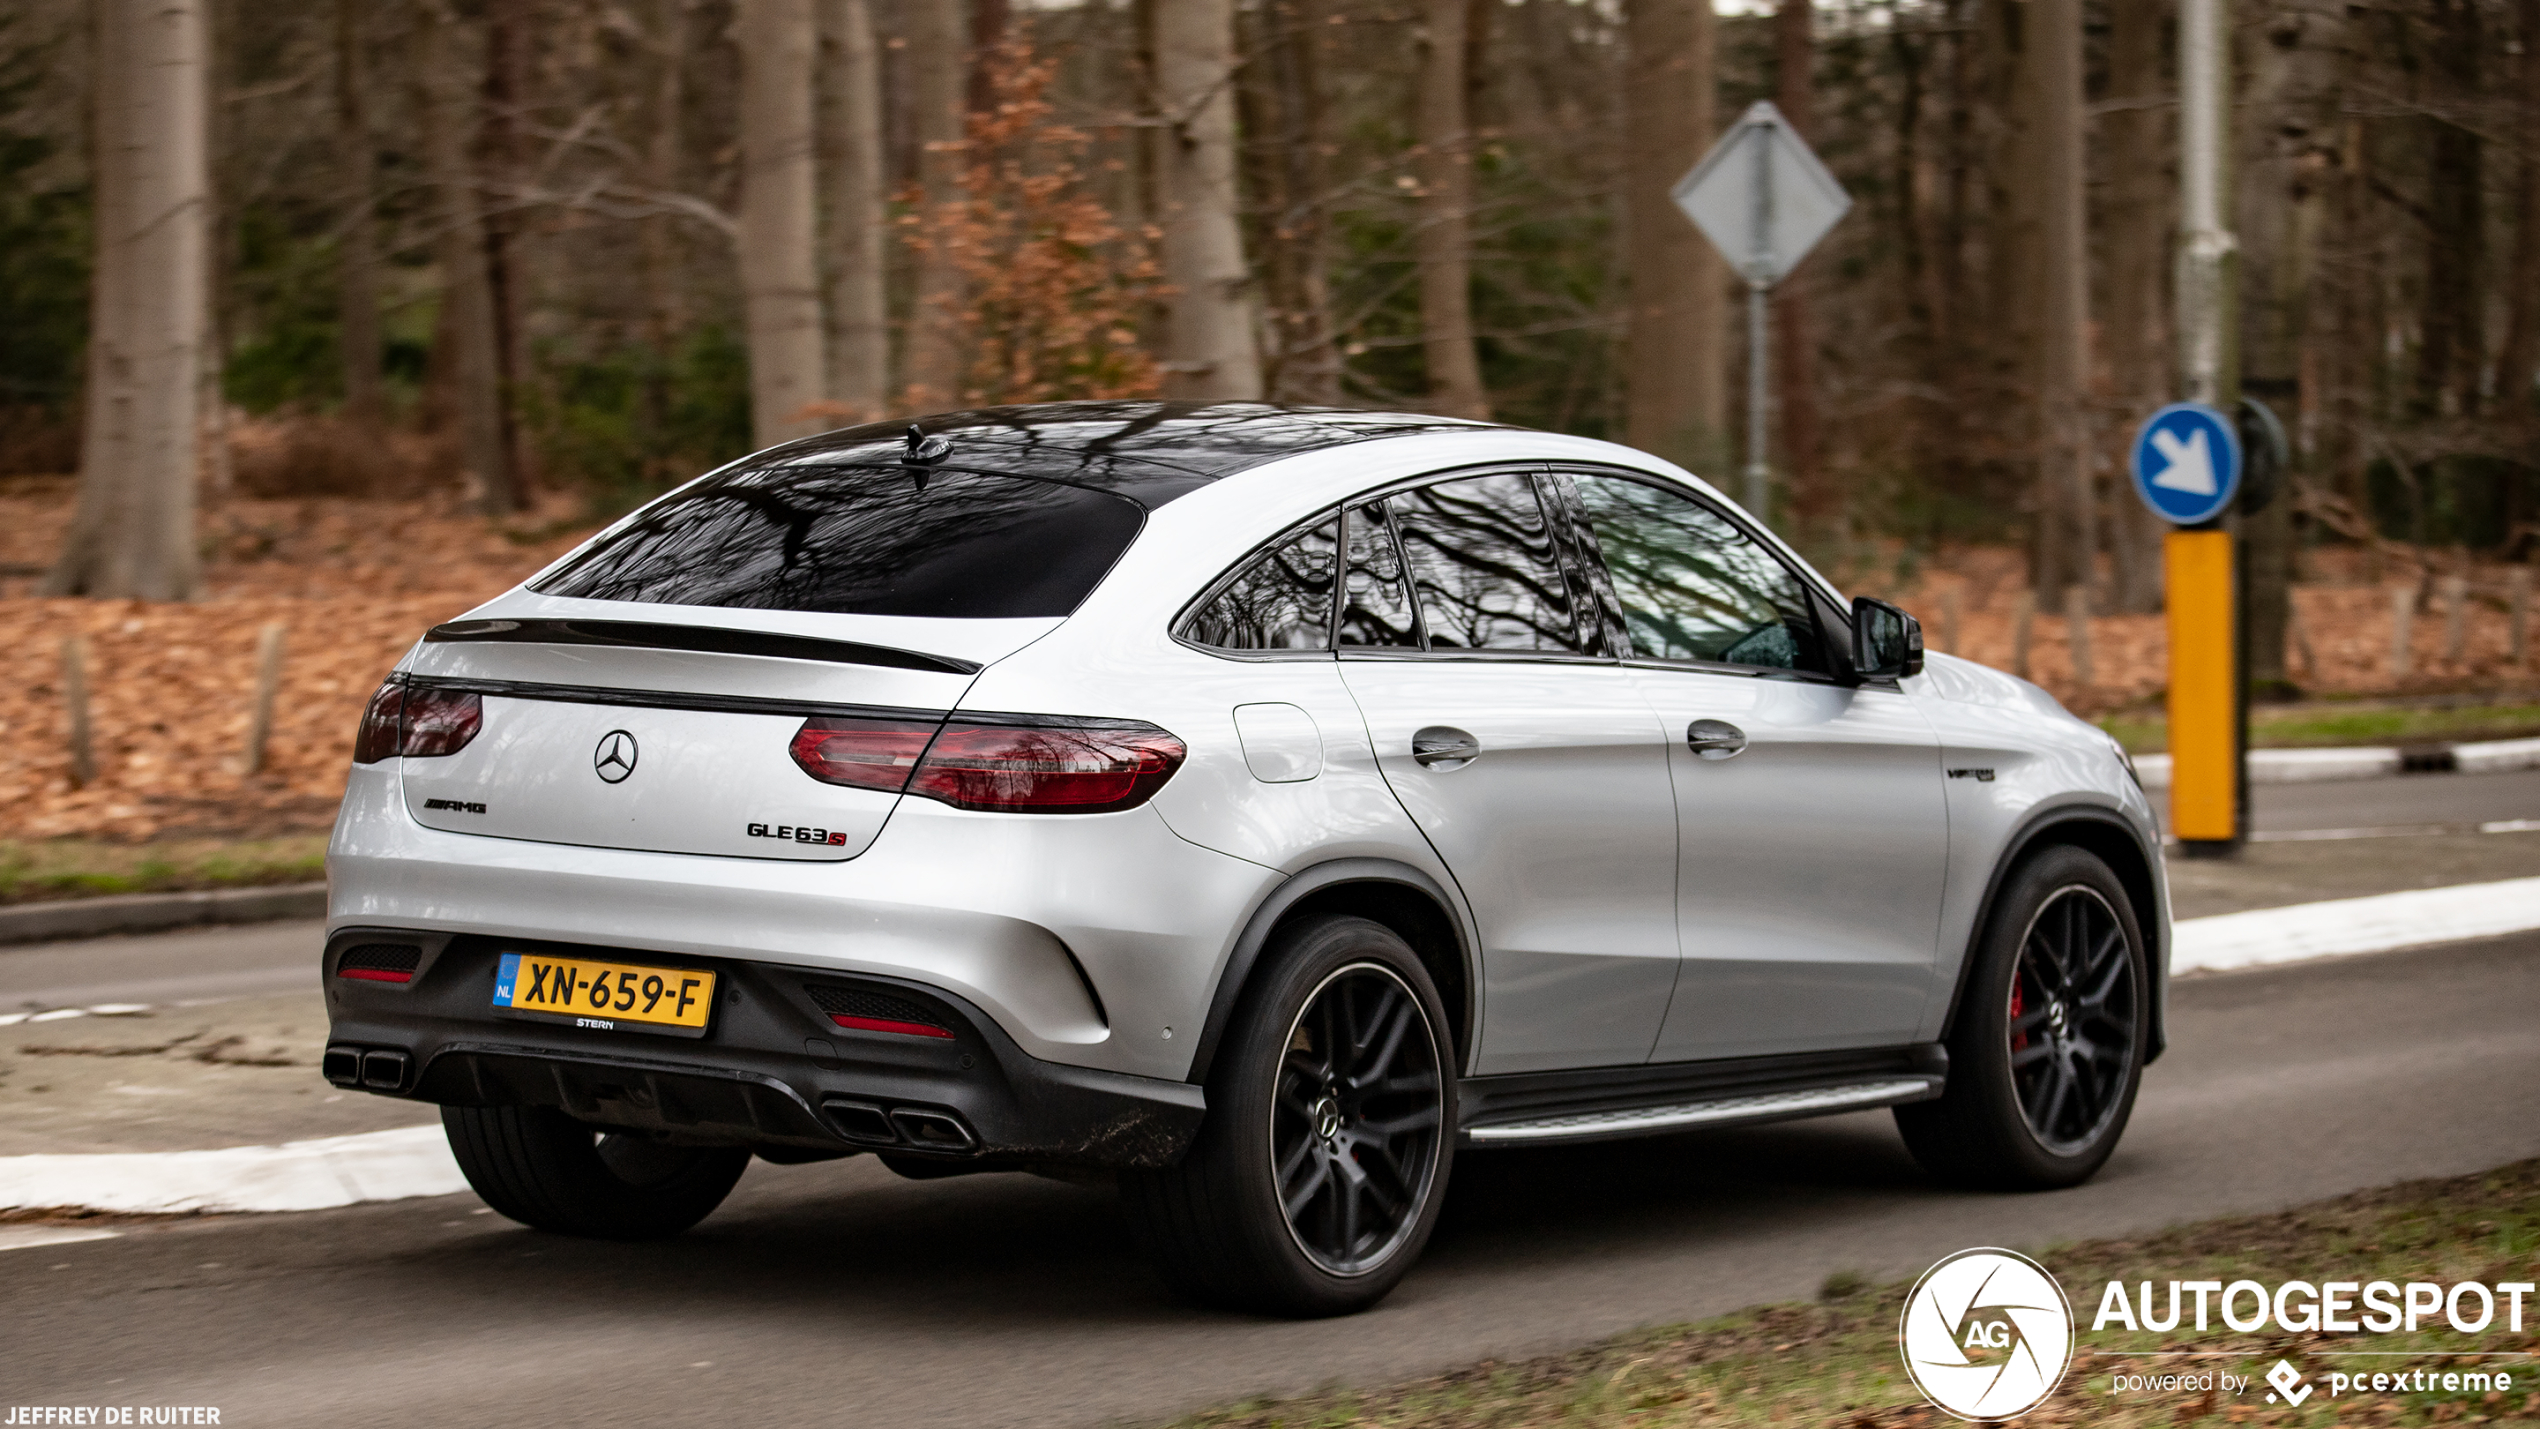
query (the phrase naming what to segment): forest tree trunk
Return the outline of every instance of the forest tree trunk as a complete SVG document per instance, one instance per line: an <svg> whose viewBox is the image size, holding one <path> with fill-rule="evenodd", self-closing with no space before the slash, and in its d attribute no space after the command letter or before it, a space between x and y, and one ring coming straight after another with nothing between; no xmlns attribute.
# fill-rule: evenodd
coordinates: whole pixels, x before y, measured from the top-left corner
<svg viewBox="0 0 2540 1429"><path fill-rule="evenodd" d="M2515 191L2514 246L2507 292L2507 333L2499 364L2497 389L2505 403L2504 417L2518 429L2524 463L2540 466L2540 394L2534 394L2535 381L2540 381L2540 0L2517 0L2516 9L2520 54L2516 63L2521 154Z"/></svg>
<svg viewBox="0 0 2540 1429"><path fill-rule="evenodd" d="M1256 49L1264 136L1271 140L1259 164L1271 243L1262 257L1268 298L1265 382L1270 399L1328 406L1341 401L1341 359L1332 334L1326 251L1328 174L1325 96L1320 87L1320 51L1326 43L1322 0L1274 0L1258 11L1262 40Z"/></svg>
<svg viewBox="0 0 2540 1429"><path fill-rule="evenodd" d="M830 179L827 298L826 304L828 393L849 423L880 420L888 405L889 334L886 295L884 142L880 58L869 0L824 0L828 57L822 68L829 80L827 167Z"/></svg>
<svg viewBox="0 0 2540 1429"><path fill-rule="evenodd" d="M2479 0L2433 0L2432 72L2437 82L2424 122L2429 131L2427 215L2420 342L2414 400L2419 417L2476 413L2484 350L2482 317L2485 240L2481 138L2471 117L2477 113L2483 52Z"/></svg>
<svg viewBox="0 0 2540 1429"><path fill-rule="evenodd" d="M1774 287L1772 298L1774 321L1771 358L1774 370L1780 461L1796 527L1816 535L1835 535L1844 520L1844 494L1825 482L1821 459L1816 364L1810 297L1813 281L1804 264ZM1797 136L1813 143L1815 139L1813 0L1781 0L1775 15L1776 88L1775 101Z"/></svg>
<svg viewBox="0 0 2540 1429"><path fill-rule="evenodd" d="M2107 176L2103 228L2106 235L2108 310L2103 329L2116 413L2125 432L2166 402L2173 386L2173 363L2169 353L2169 239L2175 228L2174 116L2162 97L2169 84L2162 56L2169 15L2169 0L2111 0L2109 49L2109 109L2101 121L2101 171ZM2113 585L2107 607L2117 613L2151 613L2162 608L2162 537L2167 525L2134 495L2129 481L2110 500Z"/></svg>
<svg viewBox="0 0 2540 1429"><path fill-rule="evenodd" d="M919 149L918 233L922 239L940 229L934 218L944 207L961 201L967 39L961 0L909 0L904 8L914 137ZM906 348L904 404L915 414L958 406L962 385L962 305L966 287L953 253L945 243L931 243L920 250L917 283Z"/></svg>
<svg viewBox="0 0 2540 1429"><path fill-rule="evenodd" d="M2061 607L2066 587L2093 585L2096 526L2087 409L2088 282L2084 148L2083 34L2080 0L2033 0L2026 7L2018 97L2023 163L2017 167L2031 194L2034 247L2024 266L2031 277L2033 341L2028 363L2036 450L2038 542L2037 591L2040 606Z"/></svg>
<svg viewBox="0 0 2540 1429"><path fill-rule="evenodd" d="M514 509L527 507L533 465L519 431L521 399L529 368L525 314L530 302L521 235L525 208L521 192L528 168L523 117L530 89L529 58L533 13L528 0L490 0L484 7L486 52L484 90L476 168L500 396L499 417L511 477L507 500Z"/></svg>
<svg viewBox="0 0 2540 1429"><path fill-rule="evenodd" d="M828 394L823 361L824 334L816 256L816 147L812 78L817 46L813 0L740 0L735 23L742 56L741 121L742 207L738 232L739 268L746 315L754 439L762 447L820 430L823 422L805 409Z"/></svg>
<svg viewBox="0 0 2540 1429"><path fill-rule="evenodd" d="M339 245L339 352L342 368L344 416L358 427L374 431L385 421L375 224L375 148L368 116L368 77L362 20L369 7L365 0L335 0L337 150L345 210Z"/></svg>
<svg viewBox="0 0 2540 1429"><path fill-rule="evenodd" d="M1726 468L1725 331L1726 266L1671 199L1671 189L1709 149L1716 124L1715 19L1710 0L1630 0L1627 4L1625 262L1629 288L1626 441L1697 470Z"/></svg>
<svg viewBox="0 0 2540 1429"><path fill-rule="evenodd" d="M1260 364L1253 330L1252 293L1239 224L1235 139L1233 0L1170 0L1153 8L1156 102L1164 122L1159 138L1157 183L1163 278L1169 288L1163 348L1166 396L1180 399L1258 400L1262 390Z"/></svg>
<svg viewBox="0 0 2540 1429"><path fill-rule="evenodd" d="M84 433L78 507L61 555L43 585L45 595L190 600L202 590L195 526L202 345L208 298L207 16L201 0L92 0L94 265Z"/></svg>
<svg viewBox="0 0 2540 1429"><path fill-rule="evenodd" d="M1466 108L1469 0L1426 0L1415 132L1415 171L1420 187L1416 250L1419 269L1423 348L1431 409L1445 415L1486 420L1490 412L1478 364L1471 305L1470 222L1473 200L1472 141Z"/></svg>
<svg viewBox="0 0 2540 1429"><path fill-rule="evenodd" d="M436 251L444 291L442 331L452 355L448 367L455 392L462 464L476 509L487 516L516 510L516 486L506 433L500 340L475 173L469 161L466 138L474 128L475 108L451 38L459 23L447 0L429 0L419 7L417 65L426 92L425 121L428 178L440 204L440 238Z"/></svg>
<svg viewBox="0 0 2540 1429"><path fill-rule="evenodd" d="M2279 0L2248 53L2247 87L2239 99L2238 226L2240 253L2242 392L2271 406L2297 436L2294 468L2302 470L2315 423L2302 418L2317 402L2313 300L2319 243L2343 140L2339 110L2347 71L2345 0ZM2293 492L2289 487L2247 521L2250 677L2261 691L2285 686L2294 556Z"/></svg>

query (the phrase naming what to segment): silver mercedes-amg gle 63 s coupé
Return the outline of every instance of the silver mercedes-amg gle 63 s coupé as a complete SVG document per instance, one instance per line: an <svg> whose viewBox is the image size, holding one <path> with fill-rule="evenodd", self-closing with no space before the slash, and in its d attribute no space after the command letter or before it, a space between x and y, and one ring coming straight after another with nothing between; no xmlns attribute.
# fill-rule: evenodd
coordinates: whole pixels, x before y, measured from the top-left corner
<svg viewBox="0 0 2540 1429"><path fill-rule="evenodd" d="M1604 442L1422 416L1128 402L1001 408L843 430L764 451L676 489L412 648L367 707L330 856L327 1077L340 1086L439 1104L457 1163L494 1210L546 1231L634 1240L682 1232L723 1200L752 1156L789 1164L869 1152L915 1178L992 1169L1111 1174L1166 1279L1195 1298L1279 1314L1345 1313L1384 1296L1423 1250L1459 1155L1884 1107L1931 1175L1994 1189L2074 1184L2109 1157L2163 1036L2167 902L2153 814L2120 749L2032 685L1923 648L1910 616L1836 589L1719 492L1667 462Z"/></svg>

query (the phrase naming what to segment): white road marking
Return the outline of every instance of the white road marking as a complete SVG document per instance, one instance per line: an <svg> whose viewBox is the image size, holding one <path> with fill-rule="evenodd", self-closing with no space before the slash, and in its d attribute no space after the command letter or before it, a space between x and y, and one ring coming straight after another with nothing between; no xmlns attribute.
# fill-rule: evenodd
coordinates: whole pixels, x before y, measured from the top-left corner
<svg viewBox="0 0 2540 1429"><path fill-rule="evenodd" d="M44 1226L10 1227L0 1226L0 1252L107 1239L118 1238L122 1232L104 1229Z"/></svg>
<svg viewBox="0 0 2540 1429"><path fill-rule="evenodd" d="M42 1154L0 1158L0 1209L70 1207L129 1213L282 1211L320 1209L363 1202L449 1194L468 1189L438 1123L395 1130L263 1146L158 1153Z"/></svg>
<svg viewBox="0 0 2540 1429"><path fill-rule="evenodd" d="M2540 878L2527 878L2310 903L2178 921L2174 925L2172 972L2215 971L2404 949L2540 929Z"/></svg>

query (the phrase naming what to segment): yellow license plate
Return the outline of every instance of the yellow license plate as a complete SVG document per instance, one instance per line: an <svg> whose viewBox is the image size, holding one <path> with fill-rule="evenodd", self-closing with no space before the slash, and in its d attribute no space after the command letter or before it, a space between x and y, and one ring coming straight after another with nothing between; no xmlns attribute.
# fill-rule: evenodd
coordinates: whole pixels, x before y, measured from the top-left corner
<svg viewBox="0 0 2540 1429"><path fill-rule="evenodd" d="M706 970L631 965L528 953L505 952L498 966L493 1006L500 1012L600 1030L629 1030L702 1036L714 1002L716 973Z"/></svg>

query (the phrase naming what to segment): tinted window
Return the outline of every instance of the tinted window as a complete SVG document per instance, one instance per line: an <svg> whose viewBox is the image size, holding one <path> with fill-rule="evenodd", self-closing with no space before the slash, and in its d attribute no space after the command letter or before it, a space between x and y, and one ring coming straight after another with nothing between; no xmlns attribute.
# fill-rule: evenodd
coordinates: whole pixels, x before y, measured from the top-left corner
<svg viewBox="0 0 2540 1429"><path fill-rule="evenodd" d="M1338 522L1336 518L1254 559L1189 620L1182 634L1195 643L1231 650L1328 650L1337 570Z"/></svg>
<svg viewBox="0 0 2540 1429"><path fill-rule="evenodd" d="M1782 669L1827 670L1806 591L1796 573L1731 523L1699 503L1651 485L1615 477L1580 475L1573 477L1576 499L1606 568L1635 654L1648 658L1687 659Z"/></svg>
<svg viewBox="0 0 2540 1429"><path fill-rule="evenodd" d="M663 498L535 587L550 595L639 602L863 614L976 618L1065 616L1072 612L1133 540L1144 517L1137 505L1120 496L1022 477L940 470L922 484L900 468L779 467L720 476Z"/></svg>
<svg viewBox="0 0 2540 1429"><path fill-rule="evenodd" d="M1345 647L1420 647L1419 633L1409 603L1399 549L1382 503L1352 508L1347 515L1345 603L1338 629L1338 643Z"/></svg>
<svg viewBox="0 0 2540 1429"><path fill-rule="evenodd" d="M1502 473L1451 480L1397 495L1390 502L1429 648L1519 651L1577 651L1575 610L1531 476Z"/></svg>

